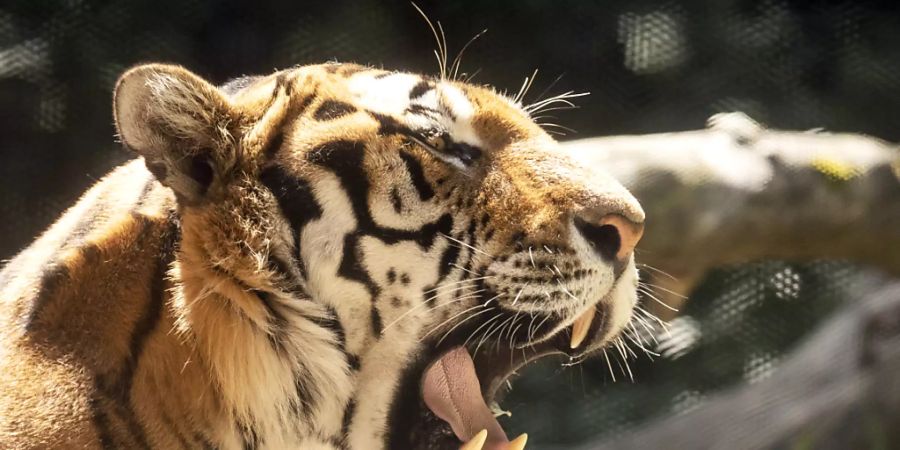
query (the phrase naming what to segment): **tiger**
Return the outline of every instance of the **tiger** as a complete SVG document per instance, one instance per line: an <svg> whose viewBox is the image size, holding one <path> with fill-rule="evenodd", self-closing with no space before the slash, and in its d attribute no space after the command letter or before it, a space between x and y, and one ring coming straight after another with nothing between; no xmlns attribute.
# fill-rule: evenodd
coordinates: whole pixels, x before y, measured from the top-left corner
<svg viewBox="0 0 900 450"><path fill-rule="evenodd" d="M521 101L490 87L453 79L335 62L294 67L263 76L246 76L218 86L180 66L154 63L136 66L123 74L115 85L112 108L119 141L136 156L101 179L29 246L7 262L0 275L0 444L3 448L272 449L524 449L527 434L510 439L496 417L496 403L508 379L528 363L552 353L582 359L603 350L630 321L638 296L634 249L643 232L645 217L638 200L601 168L580 166L535 120Z"/></svg>

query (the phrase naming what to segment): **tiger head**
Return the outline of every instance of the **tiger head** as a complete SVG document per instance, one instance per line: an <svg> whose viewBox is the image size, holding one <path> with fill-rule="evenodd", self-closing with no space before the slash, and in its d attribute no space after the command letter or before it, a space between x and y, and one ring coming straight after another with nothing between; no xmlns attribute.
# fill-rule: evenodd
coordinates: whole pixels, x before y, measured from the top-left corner
<svg viewBox="0 0 900 450"><path fill-rule="evenodd" d="M637 275L632 252L642 233L644 214L636 200L599 167L584 167L571 160L520 104L491 89L462 82L341 64L298 67L262 77L245 77L218 88L177 66L144 65L125 74L117 87L115 105L121 140L144 157L148 169L176 193L183 232L179 273L188 293L211 289L210 277L226 277L246 292L266 293L267 305L256 305L242 296L235 306L275 339L296 329L289 326L292 304L310 299L338 321L332 324L346 361L340 361L355 378L354 406L345 418L349 443L380 439L393 448L422 446L440 433L463 441L488 428L488 444L500 449L507 439L486 407L514 370L540 356L557 352L579 358L601 349L628 324L636 301Z"/></svg>

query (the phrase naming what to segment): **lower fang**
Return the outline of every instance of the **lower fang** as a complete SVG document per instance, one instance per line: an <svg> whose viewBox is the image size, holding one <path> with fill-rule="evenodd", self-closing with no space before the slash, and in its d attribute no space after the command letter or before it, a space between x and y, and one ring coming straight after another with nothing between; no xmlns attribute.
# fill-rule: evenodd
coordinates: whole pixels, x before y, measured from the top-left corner
<svg viewBox="0 0 900 450"><path fill-rule="evenodd" d="M511 441L508 447L507 446L508 450L523 450L526 446L528 435L524 433L515 439L516 440Z"/></svg>
<svg viewBox="0 0 900 450"><path fill-rule="evenodd" d="M572 326L572 331L570 343L570 348L575 349L579 347L587 336L592 322L595 315L595 308L591 307L576 319Z"/></svg>
<svg viewBox="0 0 900 450"><path fill-rule="evenodd" d="M487 438L488 433L486 429L484 429L478 433L460 447L460 450L482 450L483 447Z"/></svg>

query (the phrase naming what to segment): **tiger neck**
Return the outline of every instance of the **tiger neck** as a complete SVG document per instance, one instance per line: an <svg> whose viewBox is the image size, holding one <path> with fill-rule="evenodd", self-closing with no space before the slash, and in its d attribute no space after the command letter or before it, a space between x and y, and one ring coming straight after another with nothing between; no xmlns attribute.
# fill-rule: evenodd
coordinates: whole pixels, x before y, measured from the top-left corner
<svg viewBox="0 0 900 450"><path fill-rule="evenodd" d="M326 308L274 281L277 275L258 267L253 255L220 248L227 245L209 239L215 233L203 219L203 215L185 214L181 246L171 273L177 286L172 303L177 316L176 325L181 334L189 338L202 363L207 366L210 380L217 389L227 415L238 432L254 436L272 448L292 447L314 435L335 440L341 433L342 416L352 388L353 381L338 334L329 326L330 316ZM232 257L223 259L216 251L229 251Z"/></svg>

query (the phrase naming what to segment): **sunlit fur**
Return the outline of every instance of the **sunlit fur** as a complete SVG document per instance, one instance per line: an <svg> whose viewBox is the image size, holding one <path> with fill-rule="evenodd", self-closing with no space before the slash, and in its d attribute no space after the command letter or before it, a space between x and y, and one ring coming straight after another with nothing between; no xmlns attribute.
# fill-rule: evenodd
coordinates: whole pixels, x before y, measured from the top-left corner
<svg viewBox="0 0 900 450"><path fill-rule="evenodd" d="M5 447L98 447L335 448L376 449L390 444L390 416L403 374L417 356L448 338L475 350L485 344L525 350L564 333L580 313L595 307L602 317L581 354L600 349L626 326L635 303L637 280L633 260L618 264L603 259L572 225L575 214L597 209L642 223L644 215L634 199L610 177L571 162L519 104L485 87L352 65L328 64L303 67L239 81L220 90L180 67L153 65L132 69L119 81L114 107L122 143L140 155L99 182L51 228L0 272L3 318L0 353L0 442ZM436 134L472 153L462 156L427 148Z"/></svg>

